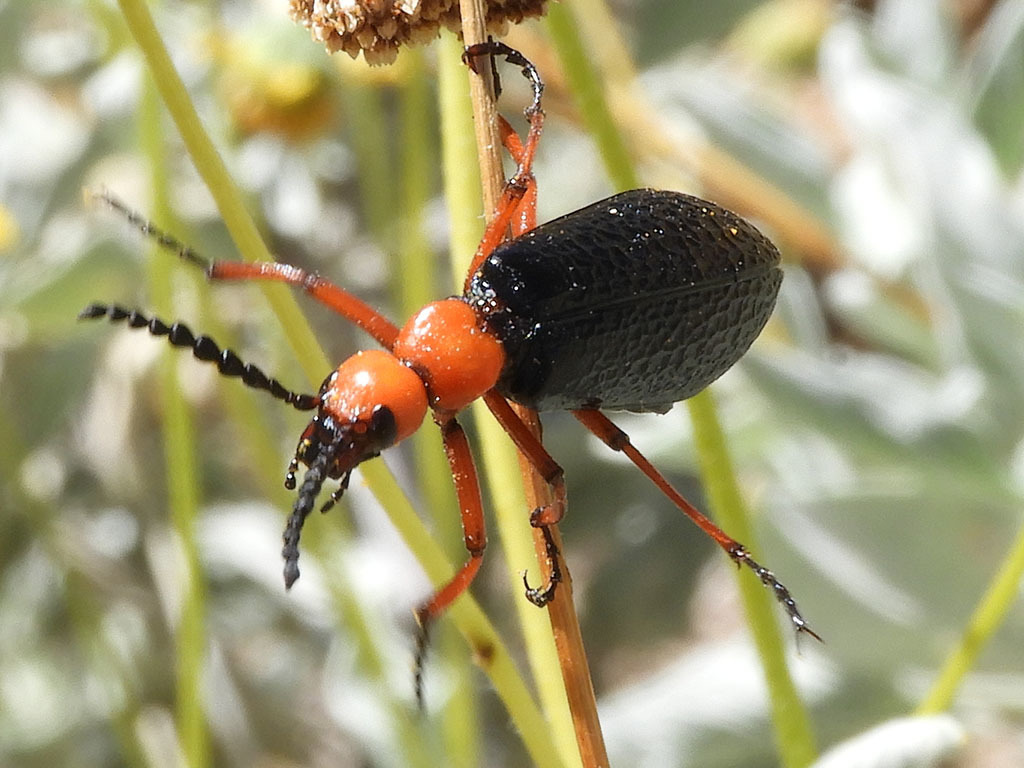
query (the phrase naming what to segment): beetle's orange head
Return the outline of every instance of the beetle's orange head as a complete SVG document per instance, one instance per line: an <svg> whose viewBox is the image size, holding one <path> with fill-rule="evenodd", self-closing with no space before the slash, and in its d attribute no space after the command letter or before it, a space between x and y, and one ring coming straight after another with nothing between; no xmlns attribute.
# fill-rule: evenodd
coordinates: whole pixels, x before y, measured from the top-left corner
<svg viewBox="0 0 1024 768"><path fill-rule="evenodd" d="M420 425L428 407L425 387L418 375L387 351L374 350L357 353L341 364L324 382L317 397L318 411L302 434L284 483L291 489L296 487L295 475L300 462L309 467L301 485L284 533L285 583L289 588L298 577L298 543L303 523L312 510L324 483L329 478L341 480L340 486L323 506L322 512L333 506L347 487L351 471L359 464L412 434Z"/></svg>

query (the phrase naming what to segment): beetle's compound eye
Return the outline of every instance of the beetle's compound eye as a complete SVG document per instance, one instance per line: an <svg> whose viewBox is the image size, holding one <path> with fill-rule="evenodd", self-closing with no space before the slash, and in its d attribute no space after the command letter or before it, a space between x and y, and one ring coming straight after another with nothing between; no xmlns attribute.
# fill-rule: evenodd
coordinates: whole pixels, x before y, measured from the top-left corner
<svg viewBox="0 0 1024 768"><path fill-rule="evenodd" d="M393 411L385 405L377 405L372 412L370 422L370 432L374 437L381 450L394 444L397 436L397 423Z"/></svg>
<svg viewBox="0 0 1024 768"><path fill-rule="evenodd" d="M337 370L332 370L325 378L321 384L318 393L321 398L333 387L333 384L337 376Z"/></svg>

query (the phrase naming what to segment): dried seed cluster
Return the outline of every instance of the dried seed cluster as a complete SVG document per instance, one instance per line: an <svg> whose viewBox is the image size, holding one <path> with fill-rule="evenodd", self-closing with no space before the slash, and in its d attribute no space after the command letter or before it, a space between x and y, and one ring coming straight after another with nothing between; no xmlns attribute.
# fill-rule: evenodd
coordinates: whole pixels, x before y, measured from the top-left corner
<svg viewBox="0 0 1024 768"><path fill-rule="evenodd" d="M291 15L297 21L310 29L314 39L324 44L330 52L344 51L355 59L361 50L367 62L372 65L392 63L400 45L424 44L437 37L441 24L456 32L460 30L459 0L290 0ZM487 4L487 28L492 34L499 35L505 31L508 23L520 23L524 18L542 15L546 0L490 0Z"/></svg>

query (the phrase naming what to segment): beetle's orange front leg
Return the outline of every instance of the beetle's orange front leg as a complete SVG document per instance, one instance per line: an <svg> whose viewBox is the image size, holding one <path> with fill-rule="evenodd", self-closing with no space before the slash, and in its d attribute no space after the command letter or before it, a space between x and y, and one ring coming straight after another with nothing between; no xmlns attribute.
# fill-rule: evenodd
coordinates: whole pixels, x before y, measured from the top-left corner
<svg viewBox="0 0 1024 768"><path fill-rule="evenodd" d="M441 588L416 611L419 629L415 662L415 688L417 701L422 707L422 686L423 664L428 644L430 626L470 585L478 573L486 546L486 528L481 495L475 463L464 431L452 415L436 415L454 482L460 509L465 545L470 557L448 583Z"/></svg>

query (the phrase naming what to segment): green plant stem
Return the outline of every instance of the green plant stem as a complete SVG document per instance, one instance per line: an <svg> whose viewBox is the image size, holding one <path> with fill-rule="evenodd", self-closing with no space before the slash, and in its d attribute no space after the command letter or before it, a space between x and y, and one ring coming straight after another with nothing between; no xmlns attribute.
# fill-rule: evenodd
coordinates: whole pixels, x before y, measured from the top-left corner
<svg viewBox="0 0 1024 768"><path fill-rule="evenodd" d="M196 534L199 500L194 426L189 409L183 398L177 374L177 359L172 350L165 348L161 365L161 395L164 418L162 422L170 520L182 553L184 570L180 583L182 593L179 616L173 617L176 646L176 718L182 751L189 768L203 768L210 764L209 736L203 702L202 681L207 642L205 623L205 590ZM150 166L155 215L162 221L170 221L164 135L161 128L159 101L151 79L147 79L143 89L139 119L141 144ZM163 316L172 316L171 273L178 266L168 259L150 258L147 262L149 267L152 299L156 311Z"/></svg>
<svg viewBox="0 0 1024 768"><path fill-rule="evenodd" d="M760 656L768 687L781 763L789 768L800 768L814 761L816 750L809 718L790 677L774 613L772 597L749 572L743 571L737 574L750 629ZM573 91L585 124L590 127L612 183L619 191L639 185L632 159L607 106L601 77L585 54L587 47L579 38L570 7L553 3L548 12L547 25ZM752 528L743 502L710 391L706 391L687 401L693 423L697 454L711 509L725 530L752 548ZM619 70L629 72L633 67L623 65Z"/></svg>
<svg viewBox="0 0 1024 768"><path fill-rule="evenodd" d="M751 633L759 654L768 689L781 764L793 768L801 768L813 762L817 756L809 718L791 678L786 664L784 647L776 619L776 605L770 593L745 569L737 569L738 582ZM753 551L757 551L754 534L749 515L739 490L733 465L717 415L711 390L707 389L686 401L693 424L697 455L710 507L722 527Z"/></svg>
<svg viewBox="0 0 1024 768"><path fill-rule="evenodd" d="M381 127L386 124L386 112L384 108L381 89L369 83L342 81L342 98L345 108L348 144L355 157L358 176L361 212L378 245L389 252L396 246L393 230L394 196L393 180L396 174L393 152L387 142Z"/></svg>
<svg viewBox="0 0 1024 768"><path fill-rule="evenodd" d="M387 130L390 112L384 109L382 88L361 82L343 82L348 131L346 136L356 158L363 213L381 250L396 253L391 265L394 305L400 318L405 318L439 295L434 286L439 269L424 232L422 215L431 195L435 150L431 90L422 53L416 49L403 50L398 70L406 75L398 82L399 132L397 153L388 143L393 131ZM440 718L444 754L416 755L416 760L433 759L456 768L480 764L479 719L475 674L466 660L465 645L451 624L442 621L433 635L433 652L445 660L451 686ZM419 496L450 558L465 556L455 493L439 432L428 425L411 436L414 470ZM347 616L354 596L338 593L339 616ZM367 627L357 628L369 643L360 656L369 659L373 651ZM337 522L343 542L350 538L347 523ZM400 735L411 725L396 714ZM367 670L379 670L379 658Z"/></svg>
<svg viewBox="0 0 1024 768"><path fill-rule="evenodd" d="M429 246L423 227L424 212L436 178L436 136L431 88L422 50L408 49L402 52L408 74L401 86L399 104L400 117L401 195L397 280L401 317L406 318L439 296L439 276L444 269ZM439 655L450 661L451 692L446 701L442 722L446 764L453 768L477 766L480 761L480 721L471 666L464 663L464 648L449 623L444 623L436 634ZM439 430L428 427L419 431L412 437L418 489L450 556L457 558L466 556L457 498Z"/></svg>
<svg viewBox="0 0 1024 768"><path fill-rule="evenodd" d="M1024 525L1018 531L1014 543L970 619L958 644L947 659L932 687L917 708L917 713L922 715L935 714L943 711L949 707L960 684L975 664L983 649L997 629L1005 620L1011 608L1018 601L1021 580L1024 575Z"/></svg>
<svg viewBox="0 0 1024 768"><path fill-rule="evenodd" d="M125 19L151 70L163 100L179 129L194 163L208 185L236 245L247 258L270 258L235 186L201 124L183 84L172 64L147 8L141 0L118 0ZM561 766L544 720L507 649L477 603L468 595L463 595L447 612L464 637L501 698L534 763L543 768ZM360 465L362 477L434 584L445 584L455 572L452 566L420 520L382 462L375 460ZM290 293L281 286L262 285L300 363L312 382L318 382L330 366Z"/></svg>
<svg viewBox="0 0 1024 768"><path fill-rule="evenodd" d="M165 105L174 121L197 170L213 197L234 243L246 260L273 260L245 206L242 196L200 121L185 87L176 71L143 0L118 0L123 16L145 59ZM293 294L284 286L263 282L260 285L283 328L310 383L317 384L331 367L300 310Z"/></svg>
<svg viewBox="0 0 1024 768"><path fill-rule="evenodd" d="M603 84L579 35L573 14L567 5L552 3L546 16L546 26L562 65L570 91L583 119L584 125L595 141L599 153L614 187L619 191L638 188L639 181L632 158L608 107Z"/></svg>

